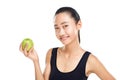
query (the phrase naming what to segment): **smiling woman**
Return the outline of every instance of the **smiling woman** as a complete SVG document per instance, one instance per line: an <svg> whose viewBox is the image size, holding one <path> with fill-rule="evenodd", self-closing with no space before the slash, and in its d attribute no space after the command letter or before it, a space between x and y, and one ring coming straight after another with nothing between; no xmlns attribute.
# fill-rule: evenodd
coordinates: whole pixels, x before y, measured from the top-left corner
<svg viewBox="0 0 120 80"><path fill-rule="evenodd" d="M79 29L80 29L81 25L80 16L78 14L75 10L70 8L65 8L67 9L63 8L62 10L62 8L58 10L55 14L56 15L55 18L55 23L54 21L55 25L55 30L57 38L63 40L61 39L65 39L64 33L65 34L66 33L70 34L69 33L72 35L73 35L73 37L75 36L73 34L76 34L77 32L78 35L79 36L72 39L78 38L78 39L80 42ZM66 37L71 37L68 35L66 35ZM75 26L77 30L78 28L78 30L74 31L75 30ZM74 19L69 19L70 17ZM60 16L57 15L58 13L59 15Z"/></svg>
<svg viewBox="0 0 120 80"><path fill-rule="evenodd" d="M28 52L27 51L22 49L22 46L20 46L20 51L24 53L24 54L28 54L27 57L31 59L33 61L35 69L35 74L36 80L87 80L91 73L95 73L100 79L105 80L115 80L115 79L107 70L102 63L98 60L96 56L95 56L90 52L86 50L85 50L81 47L79 43L80 43L79 32L81 28L82 24L80 18L80 17L76 10L71 7L61 7L56 11L54 19L54 24L56 37L64 44L64 46L52 48L48 50L48 52L46 56L46 65L45 70L43 75L40 67L39 64L39 59L37 53L34 48L32 49Z"/></svg>
<svg viewBox="0 0 120 80"><path fill-rule="evenodd" d="M63 9L62 8L57 11L55 14L56 15L60 13L67 12L65 14L61 14L61 16L58 17L59 19L57 19L57 16L56 16L56 20L58 20L60 19L63 18L64 21L63 22L62 21L60 25L63 26L64 30L66 27L69 27L69 25L68 24L76 22L75 23L79 23L79 25L81 25L80 17L79 14L76 12L77 11L69 8L68 9ZM67 15L69 14L71 16L71 18L74 18L72 19L73 22L68 21L69 19L68 20L69 16L66 16ZM80 43L80 30L78 30L78 38ZM57 27L58 25L55 23L55 29L58 29L59 27ZM66 17L64 17L65 15ZM64 18L63 17L64 17ZM80 26L79 26L80 27ZM57 32L57 31L56 32Z"/></svg>

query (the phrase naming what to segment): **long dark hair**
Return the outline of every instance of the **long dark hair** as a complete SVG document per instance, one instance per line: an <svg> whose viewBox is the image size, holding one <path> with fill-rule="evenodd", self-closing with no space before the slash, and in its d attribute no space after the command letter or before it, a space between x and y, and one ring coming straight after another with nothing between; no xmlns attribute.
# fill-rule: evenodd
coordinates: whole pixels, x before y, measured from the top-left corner
<svg viewBox="0 0 120 80"><path fill-rule="evenodd" d="M69 13L74 20L75 20L76 24L77 24L80 19L80 17L76 10L71 7L62 7L58 9L55 14L56 15L60 13L65 12ZM78 34L79 44L80 42L80 30L78 30Z"/></svg>

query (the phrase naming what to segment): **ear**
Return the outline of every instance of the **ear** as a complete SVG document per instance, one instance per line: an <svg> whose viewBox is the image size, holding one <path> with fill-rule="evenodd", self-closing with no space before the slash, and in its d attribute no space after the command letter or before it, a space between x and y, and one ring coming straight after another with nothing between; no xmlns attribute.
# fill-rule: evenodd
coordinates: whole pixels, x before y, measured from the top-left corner
<svg viewBox="0 0 120 80"><path fill-rule="evenodd" d="M82 23L80 19L77 24L77 29L80 30L82 26Z"/></svg>

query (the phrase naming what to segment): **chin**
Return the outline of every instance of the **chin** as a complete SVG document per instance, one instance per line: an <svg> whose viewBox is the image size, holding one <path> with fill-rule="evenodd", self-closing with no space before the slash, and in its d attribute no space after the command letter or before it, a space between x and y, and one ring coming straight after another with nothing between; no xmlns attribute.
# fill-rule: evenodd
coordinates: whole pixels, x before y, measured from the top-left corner
<svg viewBox="0 0 120 80"><path fill-rule="evenodd" d="M67 45L71 43L68 41L63 41L65 42L61 41L63 45Z"/></svg>

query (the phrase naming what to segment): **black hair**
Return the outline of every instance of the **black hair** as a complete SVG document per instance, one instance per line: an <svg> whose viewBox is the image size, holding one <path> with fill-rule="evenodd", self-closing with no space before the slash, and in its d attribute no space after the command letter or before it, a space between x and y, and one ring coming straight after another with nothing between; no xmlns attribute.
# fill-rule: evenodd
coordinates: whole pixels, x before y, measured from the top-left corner
<svg viewBox="0 0 120 80"><path fill-rule="evenodd" d="M62 7L58 9L55 14L56 15L60 13L66 12L70 14L73 19L74 19L77 24L79 20L80 22L80 17L76 10L71 7ZM78 34L79 42L80 44L80 30L78 30Z"/></svg>

